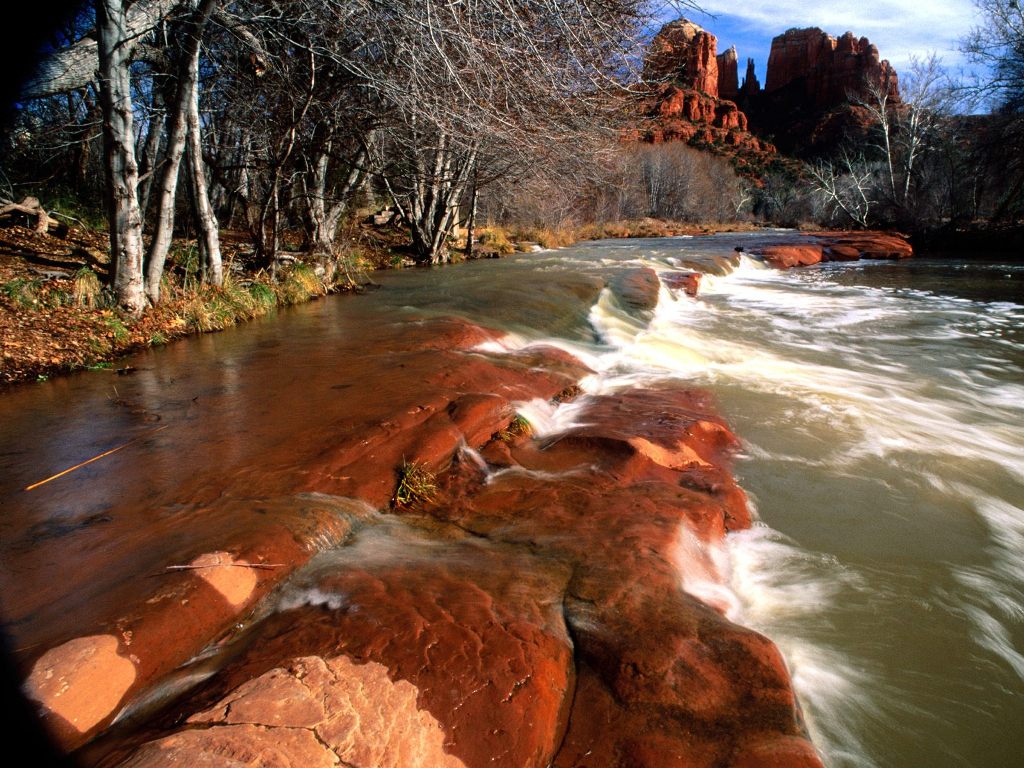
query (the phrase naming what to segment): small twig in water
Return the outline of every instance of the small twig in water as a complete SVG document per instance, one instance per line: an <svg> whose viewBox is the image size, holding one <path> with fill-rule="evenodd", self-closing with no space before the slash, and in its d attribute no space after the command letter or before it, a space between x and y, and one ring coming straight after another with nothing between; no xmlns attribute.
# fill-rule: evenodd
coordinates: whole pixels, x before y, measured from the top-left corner
<svg viewBox="0 0 1024 768"><path fill-rule="evenodd" d="M70 473L96 461L119 451L135 443L144 438L169 427L171 425L164 425L138 436L132 440L98 455L62 471L43 480L28 486L23 490L30 491L52 481Z"/></svg>
<svg viewBox="0 0 1024 768"><path fill-rule="evenodd" d="M166 571L196 570L202 569L228 566L235 567L259 569L272 569L282 567L286 564L245 563L239 563L234 562L230 563L215 563L199 565L172 565L165 568Z"/></svg>

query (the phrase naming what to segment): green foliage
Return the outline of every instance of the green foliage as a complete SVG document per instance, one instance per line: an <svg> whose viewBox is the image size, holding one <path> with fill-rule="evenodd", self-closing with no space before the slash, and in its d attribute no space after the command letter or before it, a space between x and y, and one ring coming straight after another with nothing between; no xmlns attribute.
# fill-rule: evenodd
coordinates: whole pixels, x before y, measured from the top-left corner
<svg viewBox="0 0 1024 768"><path fill-rule="evenodd" d="M57 217L73 221L88 229L99 231L105 231L107 227L107 219L101 199L94 196L83 198L79 195L66 189L59 189L55 192L48 191L44 198L40 196L40 200L48 203L47 210Z"/></svg>
<svg viewBox="0 0 1024 768"><path fill-rule="evenodd" d="M331 281L333 287L349 288L359 284L361 278L365 277L366 273L373 268L369 260L358 251L352 251L347 254L338 258L335 264Z"/></svg>
<svg viewBox="0 0 1024 768"><path fill-rule="evenodd" d="M315 296L324 295L327 291L326 287L313 268L306 264L296 263L278 287L278 297L281 304L290 305L301 303Z"/></svg>
<svg viewBox="0 0 1024 768"><path fill-rule="evenodd" d="M30 309L37 307L39 303L39 292L43 281L36 279L15 278L0 285L0 291L6 298L19 307Z"/></svg>
<svg viewBox="0 0 1024 768"><path fill-rule="evenodd" d="M398 484L393 499L394 506L401 507L408 506L416 503L430 501L433 497L437 490L436 476L420 464L416 463L403 462L398 473Z"/></svg>
<svg viewBox="0 0 1024 768"><path fill-rule="evenodd" d="M249 285L248 291L256 306L266 312L277 307L277 297L272 287L264 282L257 280Z"/></svg>
<svg viewBox="0 0 1024 768"><path fill-rule="evenodd" d="M125 342L129 339L130 335L129 331L121 319L115 316L106 316L102 318L102 322L111 333L115 342L119 344Z"/></svg>

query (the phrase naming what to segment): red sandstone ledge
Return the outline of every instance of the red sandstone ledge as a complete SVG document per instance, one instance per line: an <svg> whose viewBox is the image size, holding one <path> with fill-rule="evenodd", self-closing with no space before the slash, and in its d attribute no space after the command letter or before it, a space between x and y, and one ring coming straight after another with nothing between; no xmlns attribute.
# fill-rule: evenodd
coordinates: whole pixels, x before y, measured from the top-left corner
<svg viewBox="0 0 1024 768"><path fill-rule="evenodd" d="M594 766L821 766L809 742L783 659L770 640L727 619L724 606L701 601L699 585L723 581L713 552L728 531L750 526L747 499L728 469L736 441L704 392L683 387L629 391L583 400L582 425L544 441L510 427L513 400L565 398L587 368L561 351L541 348L510 355L487 355L470 349L491 334L459 322L437 321L377 339L378 358L345 393L346 434L327 424L319 456L302 458L298 491L315 494L309 504L247 514L244 501L225 511L246 533L200 528L194 567L146 589L116 619L46 651L40 649L29 686L68 749L93 737L126 705L164 684L175 667L257 608L287 572L292 574L277 609L256 624L229 664L138 732L116 733L83 758L97 766L246 765L375 767ZM342 495L387 507L404 460L436 470L438 487L415 503L380 514ZM392 385L399 369L418 387ZM486 460L486 467L459 447L464 442ZM330 549L313 560L312 538ZM264 482L284 483L294 473L280 472ZM648 287L643 273L626 287Z"/></svg>
<svg viewBox="0 0 1024 768"><path fill-rule="evenodd" d="M875 231L841 231L837 232L810 232L795 234L792 240L775 240L768 244L752 246L748 252L763 259L768 264L779 269L786 269L796 266L808 266L824 262L841 261L853 261L861 259L888 260L897 260L913 257L913 249L906 237L898 233Z"/></svg>

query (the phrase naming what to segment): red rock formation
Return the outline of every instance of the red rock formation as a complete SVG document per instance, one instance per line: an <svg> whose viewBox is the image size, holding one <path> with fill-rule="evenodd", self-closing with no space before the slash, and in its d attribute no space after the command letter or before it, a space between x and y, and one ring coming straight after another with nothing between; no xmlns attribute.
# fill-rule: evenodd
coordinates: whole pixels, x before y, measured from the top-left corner
<svg viewBox="0 0 1024 768"><path fill-rule="evenodd" d="M665 25L654 38L649 48L645 68L645 78L650 81L670 80L683 88L695 90L718 98L718 67L716 55L717 38L687 19L679 19Z"/></svg>
<svg viewBox="0 0 1024 768"><path fill-rule="evenodd" d="M665 25L652 42L645 65L646 79L652 83L651 90L643 105L642 125L626 138L654 143L681 141L731 158L741 174L747 168L761 166L774 155L775 147L749 134L747 118L734 101L740 91L737 85L737 55L734 47L716 58L717 38L691 22L682 19Z"/></svg>
<svg viewBox="0 0 1024 768"><path fill-rule="evenodd" d="M718 94L719 98L733 101L737 101L740 93L738 75L738 56L736 48L733 46L717 57L718 69Z"/></svg>
<svg viewBox="0 0 1024 768"><path fill-rule="evenodd" d="M807 106L820 110L848 102L852 94L864 94L868 84L881 88L894 102L899 100L897 76L887 60L881 60L878 49L866 38L857 39L850 31L837 40L818 28L804 29L792 29L773 39L768 65L765 92L770 94L793 84L801 89Z"/></svg>
<svg viewBox="0 0 1024 768"><path fill-rule="evenodd" d="M826 232L804 234L790 242L780 242L776 240L769 244L750 247L749 252L764 259L767 264L779 269L786 269L796 266L807 266L823 262L838 261L852 261L861 259L894 260L912 257L913 248L905 237L894 233L870 231ZM807 242L808 237L813 238L814 242Z"/></svg>
<svg viewBox="0 0 1024 768"><path fill-rule="evenodd" d="M682 290L687 296L694 297L698 294L702 273L698 272L668 272L662 274L662 279L668 288L673 291Z"/></svg>
<svg viewBox="0 0 1024 768"><path fill-rule="evenodd" d="M286 765L337 756L350 766L539 766L687 765L695 768L769 761L780 768L821 768L813 748L805 738L785 666L776 648L759 634L731 623L707 586L721 580L712 551L726 531L750 525L746 500L724 464L737 442L701 393L676 387L589 398L579 426L543 443L525 436L493 438L481 451L493 468L511 469L486 479L474 462L455 462L430 501L402 518L366 522L350 541L293 585L291 601L261 626L260 637L169 720L170 731L152 733L127 764L133 768L166 765L170 758L215 754L226 760L243 757L247 734Z"/></svg>
<svg viewBox="0 0 1024 768"><path fill-rule="evenodd" d="M746 71L742 86L740 90L739 96L741 100L748 101L759 94L761 91L760 83L757 78L755 68L755 63L753 58L748 58Z"/></svg>
<svg viewBox="0 0 1024 768"><path fill-rule="evenodd" d="M764 92L744 101L753 129L763 135L771 135L783 152L808 156L830 151L840 141L850 136L863 135L871 126L870 116L865 109L851 102L860 98L872 98L868 91L873 88L885 93L890 103L899 103L898 78L889 62L881 59L877 48L865 38L858 39L850 32L837 39L816 28L787 31L773 40Z"/></svg>

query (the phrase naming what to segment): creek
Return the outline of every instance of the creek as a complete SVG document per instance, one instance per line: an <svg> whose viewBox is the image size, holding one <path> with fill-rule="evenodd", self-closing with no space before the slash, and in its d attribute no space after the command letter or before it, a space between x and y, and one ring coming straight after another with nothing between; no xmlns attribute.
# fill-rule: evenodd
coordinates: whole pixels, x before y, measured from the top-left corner
<svg viewBox="0 0 1024 768"><path fill-rule="evenodd" d="M828 766L972 766L992 768L1019 766L1024 730L1024 265L986 261L856 262L776 272L734 251L772 235L727 234L708 237L610 241L441 269L383 273L373 297L326 299L241 328L184 341L130 358L134 373L90 372L12 390L0 400L2 609L19 654L61 643L105 622L146 592L168 563L188 563L202 540L215 540L256 507L266 525L290 526L301 549L322 553L311 568L323 570L343 532L307 522L354 495L383 507L392 489L332 474L331 445L357 445L363 430L389 431L403 420L391 408L423 384L417 357L449 347L432 324L463 321L494 331L472 347L483 356L524 355L540 344L568 352L589 367L577 399L562 406L504 391L542 439L585 424L587 399L676 385L707 390L742 444L732 467L758 518L750 529L732 531L710 556L715 568L681 573L683 589L774 641L786 659L810 735ZM625 275L649 268L659 275L694 268L704 272L697 299L660 285L655 309L636 308L615 286ZM436 546L417 533L387 534L389 522L342 557L419 558ZM117 452L32 491L23 488L120 445ZM282 606L313 599L308 573L287 589ZM379 542L405 538L402 556Z"/></svg>

